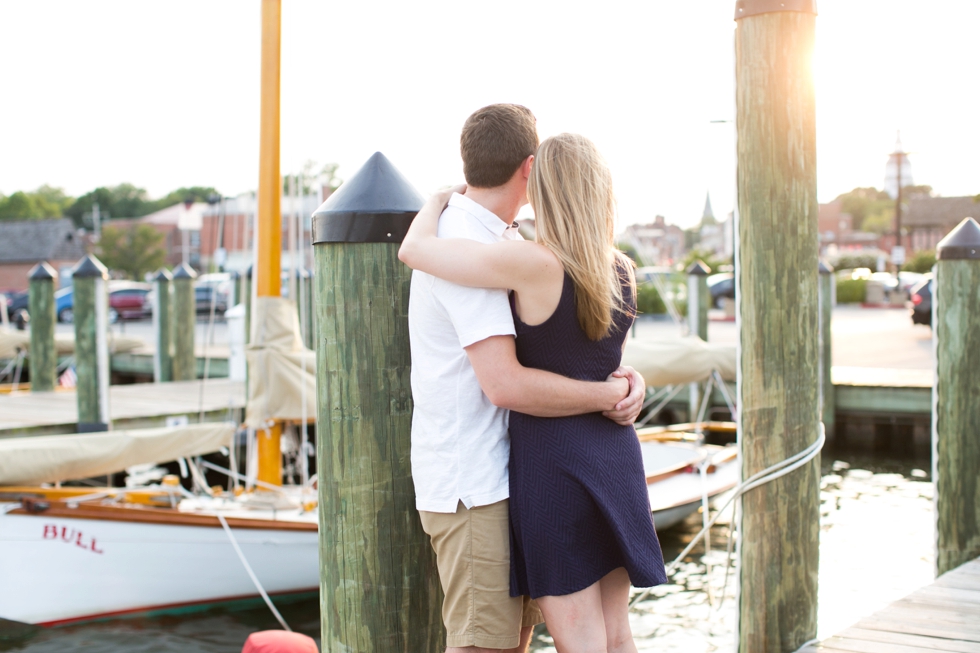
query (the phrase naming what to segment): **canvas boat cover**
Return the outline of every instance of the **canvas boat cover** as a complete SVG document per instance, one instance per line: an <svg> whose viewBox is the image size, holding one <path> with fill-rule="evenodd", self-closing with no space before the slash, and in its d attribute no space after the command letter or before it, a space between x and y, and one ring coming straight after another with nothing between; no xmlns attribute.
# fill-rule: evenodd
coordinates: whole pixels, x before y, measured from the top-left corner
<svg viewBox="0 0 980 653"><path fill-rule="evenodd" d="M717 370L725 381L736 381L736 347L732 344L722 344L706 343L696 336L669 338L635 338L627 336L622 364L634 367L643 377L648 387L655 387L705 381L713 370Z"/></svg>
<svg viewBox="0 0 980 653"><path fill-rule="evenodd" d="M30 334L26 331L22 331L0 326L0 360L13 359L17 357L18 350L30 351ZM108 340L110 354L128 352L141 348L145 345L141 339L123 337L110 333ZM58 356L74 354L75 346L74 336L69 334L55 334L55 345Z"/></svg>
<svg viewBox="0 0 980 653"><path fill-rule="evenodd" d="M310 420L316 418L316 353L305 347L302 340L296 303L280 297L257 297L253 306L250 342L246 349L248 368L248 392L245 424L251 428L264 428L273 420ZM305 411L303 400L305 390Z"/></svg>
<svg viewBox="0 0 980 653"><path fill-rule="evenodd" d="M0 485L33 485L86 478L119 472L133 465L171 461L180 458L207 454L231 445L235 427L234 423L206 423L185 426L80 434L9 438L0 440Z"/></svg>

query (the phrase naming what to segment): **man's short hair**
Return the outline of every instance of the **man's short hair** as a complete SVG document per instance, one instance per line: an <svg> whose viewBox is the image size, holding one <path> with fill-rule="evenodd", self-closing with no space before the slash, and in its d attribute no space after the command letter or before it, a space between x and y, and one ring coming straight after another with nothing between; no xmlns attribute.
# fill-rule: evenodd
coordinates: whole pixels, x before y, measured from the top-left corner
<svg viewBox="0 0 980 653"><path fill-rule="evenodd" d="M481 188L491 188L501 186L508 182L526 158L535 153L539 143L536 127L536 120L530 110L523 106L512 104L494 104L479 109L467 118L461 133L460 145L466 183L470 186Z"/></svg>

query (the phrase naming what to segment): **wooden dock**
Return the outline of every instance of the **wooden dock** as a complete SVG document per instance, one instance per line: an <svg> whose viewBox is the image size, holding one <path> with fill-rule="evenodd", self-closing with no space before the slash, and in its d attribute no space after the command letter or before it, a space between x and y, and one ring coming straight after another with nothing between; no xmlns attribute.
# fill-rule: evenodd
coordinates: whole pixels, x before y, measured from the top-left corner
<svg viewBox="0 0 980 653"><path fill-rule="evenodd" d="M834 652L843 651L866 653L937 653L941 652L980 653L980 558L948 572L931 584L861 620L849 628L817 645L805 648L802 653Z"/></svg>
<svg viewBox="0 0 980 653"><path fill-rule="evenodd" d="M243 382L224 379L209 379L202 390L202 381L190 381L153 384L149 383L110 386L110 413L114 428L147 428L165 425L168 417L187 416L191 422L196 422L203 409L205 421L221 421L229 418L238 419L245 404L245 387ZM73 433L77 431L77 403L75 391L67 390L44 393L18 392L0 396L0 438L8 437Z"/></svg>

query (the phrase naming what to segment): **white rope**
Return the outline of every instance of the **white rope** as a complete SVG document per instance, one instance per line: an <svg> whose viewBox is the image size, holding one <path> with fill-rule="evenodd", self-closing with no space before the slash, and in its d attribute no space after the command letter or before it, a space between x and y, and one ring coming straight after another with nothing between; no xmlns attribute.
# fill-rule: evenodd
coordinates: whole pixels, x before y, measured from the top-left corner
<svg viewBox="0 0 980 653"><path fill-rule="evenodd" d="M217 516L234 549L252 581L268 607L285 631L293 632L274 605L252 569L240 548L232 532L223 515L218 512Z"/></svg>
<svg viewBox="0 0 980 653"><path fill-rule="evenodd" d="M802 451L755 474L738 485L732 495L677 557L666 567L666 575L671 575L676 568L720 517L731 503L749 491L764 484L785 476L813 460L822 448L825 442L824 426L821 422L818 439ZM650 594L652 588L646 588L630 601L629 607L632 608Z"/></svg>

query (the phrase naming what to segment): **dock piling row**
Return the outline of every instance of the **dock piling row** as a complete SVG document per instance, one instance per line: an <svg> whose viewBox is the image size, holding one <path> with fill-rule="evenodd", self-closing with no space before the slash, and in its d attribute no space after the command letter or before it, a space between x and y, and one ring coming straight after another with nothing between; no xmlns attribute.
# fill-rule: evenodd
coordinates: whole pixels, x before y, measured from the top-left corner
<svg viewBox="0 0 980 653"><path fill-rule="evenodd" d="M197 274L188 264L182 264L175 269L173 276L173 309L172 334L174 355L173 360L173 380L178 381L193 380L197 378L197 363L195 347L196 305L194 282Z"/></svg>
<svg viewBox="0 0 980 653"><path fill-rule="evenodd" d="M173 381L173 347L171 293L171 289L173 277L169 271L163 268L156 275L153 280L154 293L153 302L153 321L155 341L154 362L154 383Z"/></svg>
<svg viewBox="0 0 980 653"><path fill-rule="evenodd" d="M82 433L108 430L110 421L109 400L108 312L107 269L95 256L90 254L81 260L72 271L73 292L73 313L75 337L75 360L77 383L78 432Z"/></svg>

